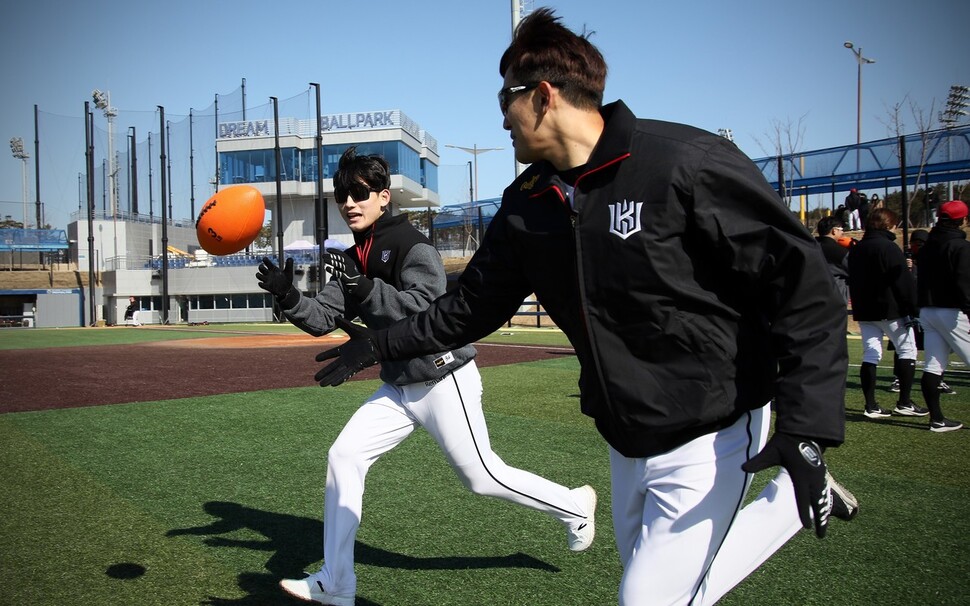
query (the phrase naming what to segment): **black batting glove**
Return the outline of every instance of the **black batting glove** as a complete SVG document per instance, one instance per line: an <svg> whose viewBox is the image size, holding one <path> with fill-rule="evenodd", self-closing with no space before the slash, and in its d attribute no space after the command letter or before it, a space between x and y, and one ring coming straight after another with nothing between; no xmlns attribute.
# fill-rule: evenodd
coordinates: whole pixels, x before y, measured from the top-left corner
<svg viewBox="0 0 970 606"><path fill-rule="evenodd" d="M353 259L346 253L337 249L326 249L327 254L325 258L324 263L331 275L339 280L347 292L354 295L361 300L365 300L373 286L372 280L362 275Z"/></svg>
<svg viewBox="0 0 970 606"><path fill-rule="evenodd" d="M904 327L909 328L914 330L914 332L918 332L922 330L922 328L918 317L907 316L904 322Z"/></svg>
<svg viewBox="0 0 970 606"><path fill-rule="evenodd" d="M336 317L335 324L349 335L350 340L342 346L322 352L315 357L316 361L321 362L331 359L336 359L316 373L314 378L322 387L339 385L363 369L378 363L382 358L377 341L372 330L349 322L341 317Z"/></svg>
<svg viewBox="0 0 970 606"><path fill-rule="evenodd" d="M775 432L760 453L741 466L746 473L754 473L779 464L788 471L794 488L796 505L803 527L807 529L814 527L818 538L823 538L826 532L828 519L832 509L832 498L826 474L826 466L822 457L822 451L818 444L812 440L779 432Z"/></svg>
<svg viewBox="0 0 970 606"><path fill-rule="evenodd" d="M268 257L263 257L256 274L259 287L267 291L275 296L279 299L283 299L293 288L293 258L287 258L282 270L277 267Z"/></svg>

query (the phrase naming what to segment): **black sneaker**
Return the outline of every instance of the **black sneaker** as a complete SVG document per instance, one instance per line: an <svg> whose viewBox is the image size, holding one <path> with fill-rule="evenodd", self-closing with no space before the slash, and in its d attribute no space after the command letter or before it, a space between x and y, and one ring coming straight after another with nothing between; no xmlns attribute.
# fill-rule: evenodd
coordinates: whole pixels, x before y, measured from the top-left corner
<svg viewBox="0 0 970 606"><path fill-rule="evenodd" d="M894 378L891 385L889 389L891 392L898 393L900 392L900 384L899 379L894 377Z"/></svg>
<svg viewBox="0 0 970 606"><path fill-rule="evenodd" d="M828 471L826 473L826 479L829 484L832 498L832 506L831 515L837 518L847 521L851 520L859 513L859 503L855 496L843 486L836 481Z"/></svg>
<svg viewBox="0 0 970 606"><path fill-rule="evenodd" d="M891 417L891 413L879 407L874 408L876 409L871 409L867 408L863 414L868 418L874 419L879 418L886 418Z"/></svg>
<svg viewBox="0 0 970 606"><path fill-rule="evenodd" d="M939 385L938 390L941 394L951 395L955 395L957 392L945 382L941 381Z"/></svg>
<svg viewBox="0 0 970 606"><path fill-rule="evenodd" d="M929 413L928 409L917 406L916 404L912 402L905 403L898 402L893 412L903 416L927 416Z"/></svg>
<svg viewBox="0 0 970 606"><path fill-rule="evenodd" d="M935 432L947 432L961 429L963 427L962 423L947 419L944 419L940 421L930 421L930 431Z"/></svg>

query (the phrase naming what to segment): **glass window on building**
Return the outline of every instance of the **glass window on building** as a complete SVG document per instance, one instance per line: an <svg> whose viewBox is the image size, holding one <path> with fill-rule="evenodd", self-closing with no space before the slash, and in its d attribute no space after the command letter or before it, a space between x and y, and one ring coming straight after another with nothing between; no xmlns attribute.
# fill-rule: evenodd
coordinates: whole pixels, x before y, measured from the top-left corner
<svg viewBox="0 0 970 606"><path fill-rule="evenodd" d="M437 166L421 158L419 152L398 141L380 142L369 142L356 144L358 154L363 155L377 154L387 160L392 174L399 174L437 191ZM273 182L276 178L275 149L247 150L220 153L220 183L227 185L242 183ZM285 181L298 181L311 182L316 180L316 149L301 150L296 148L281 149L281 179ZM352 144L324 145L323 179L332 178L338 166L340 157Z"/></svg>
<svg viewBox="0 0 970 606"><path fill-rule="evenodd" d="M263 293L251 293L247 295L248 299L249 308L254 309L271 308L272 304L269 299L270 295Z"/></svg>
<svg viewBox="0 0 970 606"><path fill-rule="evenodd" d="M420 160L421 166L421 186L434 191L438 191L438 167L432 162L427 159L423 158Z"/></svg>
<svg viewBox="0 0 970 606"><path fill-rule="evenodd" d="M248 306L248 296L245 294L233 294L230 299L231 307L234 309L246 309Z"/></svg>
<svg viewBox="0 0 970 606"><path fill-rule="evenodd" d="M225 295L215 295L214 297L215 305L216 309L230 309L230 300L229 296Z"/></svg>

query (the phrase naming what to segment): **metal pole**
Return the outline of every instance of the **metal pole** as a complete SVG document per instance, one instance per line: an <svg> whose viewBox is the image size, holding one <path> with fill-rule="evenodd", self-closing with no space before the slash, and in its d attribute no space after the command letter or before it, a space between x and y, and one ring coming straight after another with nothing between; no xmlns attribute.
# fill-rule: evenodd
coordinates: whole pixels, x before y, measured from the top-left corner
<svg viewBox="0 0 970 606"><path fill-rule="evenodd" d="M282 200L281 173L282 161L279 136L278 99L275 97L270 97L273 104L274 116L274 143L276 198L276 215L274 218L277 228L278 260L279 266L283 267L284 262L282 216Z"/></svg>
<svg viewBox="0 0 970 606"><path fill-rule="evenodd" d="M860 47L856 55L857 59L857 145L861 144L861 105L862 83L862 63L861 56L862 50ZM857 149L857 155L858 153L858 147Z"/></svg>
<svg viewBox="0 0 970 606"><path fill-rule="evenodd" d="M167 160L167 174L168 196L168 217L169 221L173 221L174 215L173 215L172 186L171 182L172 176L171 154L169 154ZM166 122L165 126L166 130L167 147L171 150L171 143L170 122ZM163 205L166 198L163 195Z"/></svg>
<svg viewBox="0 0 970 606"><path fill-rule="evenodd" d="M315 134L317 159L316 166L316 195L314 216L316 221L318 260L318 273L321 289L324 282L324 266L325 242L329 235L328 226L328 212L326 200L323 194L323 154L321 123L322 117L320 83L310 83L315 89L316 111L316 130Z"/></svg>
<svg viewBox="0 0 970 606"><path fill-rule="evenodd" d="M189 120L189 130L190 152L190 216L193 220L195 217L194 178L194 148L193 125L193 111L190 107Z"/></svg>
<svg viewBox="0 0 970 606"><path fill-rule="evenodd" d="M161 313L160 322L164 325L169 324L168 282L168 245L167 222L165 199L167 195L166 184L166 151L164 106L158 106L160 117L159 125L160 129L160 165L161 173L160 178L161 190L162 236L161 240L162 256L162 280Z"/></svg>
<svg viewBox="0 0 970 606"><path fill-rule="evenodd" d="M902 244L904 250L908 249L909 239L908 233L909 217L909 204L907 183L905 137L900 135L898 139L899 143L900 173L901 177L901 205L903 228L903 240Z"/></svg>
<svg viewBox="0 0 970 606"><path fill-rule="evenodd" d="M94 203L93 199L94 191L94 151L93 128L93 114L89 108L89 102L85 102L84 106L85 120L86 149L87 153L86 163L87 179L88 243L88 275L89 325L93 326L96 321L96 311L94 295L95 290L94 269L94 238L93 233Z"/></svg>
<svg viewBox="0 0 970 606"><path fill-rule="evenodd" d="M148 138L149 172L148 170L149 182L149 209L150 223L153 224L153 179L152 156L152 135L149 131Z"/></svg>
<svg viewBox="0 0 970 606"><path fill-rule="evenodd" d="M137 169L137 152L136 127L130 127L132 132L131 137L132 142L131 149L131 169L132 173L131 186L131 212L135 215L139 214L138 205Z"/></svg>
<svg viewBox="0 0 970 606"><path fill-rule="evenodd" d="M219 166L218 143L219 134L218 129L218 94L215 94L214 106L215 114L214 120L215 134L214 142L215 152L215 163L214 186L214 191L219 192L219 180L220 170Z"/></svg>
<svg viewBox="0 0 970 606"><path fill-rule="evenodd" d="M780 154L777 158L778 184L778 192L782 200L782 202L788 204L785 202L786 194L784 168L783 158Z"/></svg>
<svg viewBox="0 0 970 606"><path fill-rule="evenodd" d="M39 127L38 112L38 107L35 103L34 108L35 147L34 145L35 157L35 190L36 212L36 228L39 229L43 228L41 212L40 181Z"/></svg>
<svg viewBox="0 0 970 606"><path fill-rule="evenodd" d="M21 158L22 162L22 190L23 212L23 228L25 229L29 228L27 209L27 200L28 196L27 185L27 156Z"/></svg>

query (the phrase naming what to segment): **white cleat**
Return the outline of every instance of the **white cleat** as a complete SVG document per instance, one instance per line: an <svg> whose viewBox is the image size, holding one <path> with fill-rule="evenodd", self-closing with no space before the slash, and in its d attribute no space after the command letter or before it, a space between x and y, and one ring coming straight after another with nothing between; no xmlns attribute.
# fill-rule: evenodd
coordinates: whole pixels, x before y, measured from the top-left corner
<svg viewBox="0 0 970 606"><path fill-rule="evenodd" d="M589 484L569 491L574 495L576 502L585 503L586 518L567 524L567 535L569 550L578 552L583 551L590 547L595 537L595 513L597 498L595 490Z"/></svg>
<svg viewBox="0 0 970 606"><path fill-rule="evenodd" d="M279 582L279 586L290 595L301 600L334 606L355 606L355 596L339 596L328 593L325 589L319 577L320 572L301 579L284 579Z"/></svg>

